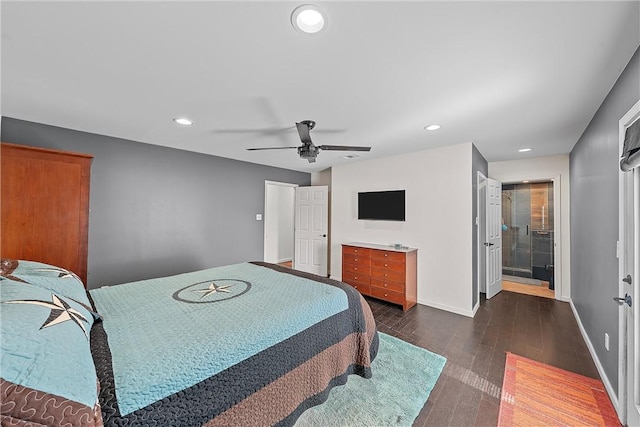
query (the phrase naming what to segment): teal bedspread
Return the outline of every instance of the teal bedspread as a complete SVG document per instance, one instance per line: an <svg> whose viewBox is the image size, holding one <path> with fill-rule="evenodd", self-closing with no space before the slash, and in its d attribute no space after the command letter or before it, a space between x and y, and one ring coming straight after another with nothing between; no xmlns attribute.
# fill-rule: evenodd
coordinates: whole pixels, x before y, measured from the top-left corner
<svg viewBox="0 0 640 427"><path fill-rule="evenodd" d="M93 425L99 415L98 402L98 381L90 347L89 334L97 315L92 310L82 282L72 273L64 269L33 261L2 259L0 265L0 398L2 409L0 416L2 425L19 425L18 419L35 423L26 425L55 425L52 420L65 418L67 425Z"/></svg>
<svg viewBox="0 0 640 427"><path fill-rule="evenodd" d="M344 290L292 275L282 274L267 268L247 263L243 263L185 274L90 290L97 310L104 319L103 323L111 353L117 399L121 415L125 415L198 383L348 308L348 301Z"/></svg>

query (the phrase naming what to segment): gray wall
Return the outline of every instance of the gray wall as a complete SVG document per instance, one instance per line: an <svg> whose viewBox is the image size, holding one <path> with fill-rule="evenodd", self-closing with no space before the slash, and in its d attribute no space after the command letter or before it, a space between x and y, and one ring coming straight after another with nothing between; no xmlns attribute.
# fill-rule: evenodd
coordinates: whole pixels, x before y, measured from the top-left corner
<svg viewBox="0 0 640 427"><path fill-rule="evenodd" d="M618 378L618 307L611 298L618 295L619 276L616 254L616 243L618 239L618 220L619 120L640 98L640 50L637 50L572 151L570 155L571 213L571 267L572 299L585 329L612 386L617 390ZM604 349L604 332L610 335L610 352Z"/></svg>
<svg viewBox="0 0 640 427"><path fill-rule="evenodd" d="M473 259L472 263L473 277L472 290L473 294L472 301L472 308L475 307L478 301L479 284L478 275L479 267L478 238L478 227L476 224L476 219L479 215L478 211L477 182L477 173L480 172L486 177L488 176L488 164L486 160L474 145L472 145L472 200L473 205L472 210L473 250Z"/></svg>
<svg viewBox="0 0 640 427"><path fill-rule="evenodd" d="M263 259L263 222L255 220L255 215L264 211L264 180L310 185L311 174L265 166L56 127L2 117L2 141L93 154L90 201L88 283L89 288L175 274L238 262Z"/></svg>

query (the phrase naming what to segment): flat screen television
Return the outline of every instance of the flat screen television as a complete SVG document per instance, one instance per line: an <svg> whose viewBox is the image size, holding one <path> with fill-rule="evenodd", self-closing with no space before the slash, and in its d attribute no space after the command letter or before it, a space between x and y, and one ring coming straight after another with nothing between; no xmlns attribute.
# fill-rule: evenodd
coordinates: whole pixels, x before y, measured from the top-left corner
<svg viewBox="0 0 640 427"><path fill-rule="evenodd" d="M358 192L358 220L376 220L399 221L405 221L405 190L394 190L390 191Z"/></svg>

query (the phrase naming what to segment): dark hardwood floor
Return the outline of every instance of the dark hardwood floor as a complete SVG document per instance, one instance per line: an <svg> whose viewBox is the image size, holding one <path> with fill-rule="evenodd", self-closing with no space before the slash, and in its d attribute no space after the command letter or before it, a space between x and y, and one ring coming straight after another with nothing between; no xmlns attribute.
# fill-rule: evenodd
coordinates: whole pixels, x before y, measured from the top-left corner
<svg viewBox="0 0 640 427"><path fill-rule="evenodd" d="M378 330L447 357L447 363L429 398L413 426L497 426L503 375L507 351L560 368L594 378L600 378L568 303L546 298L503 291L490 300L482 298L480 307L474 319L429 307L418 305L404 313L400 307L367 297L377 323Z"/></svg>

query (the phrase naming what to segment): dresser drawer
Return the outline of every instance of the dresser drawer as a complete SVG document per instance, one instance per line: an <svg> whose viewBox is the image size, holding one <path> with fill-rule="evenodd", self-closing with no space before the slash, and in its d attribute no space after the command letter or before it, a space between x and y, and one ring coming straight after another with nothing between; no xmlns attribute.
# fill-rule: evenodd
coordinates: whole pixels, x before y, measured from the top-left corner
<svg viewBox="0 0 640 427"><path fill-rule="evenodd" d="M355 284L348 284L360 292L361 294L366 295L371 295L371 288L369 285L357 283Z"/></svg>
<svg viewBox="0 0 640 427"><path fill-rule="evenodd" d="M343 256L345 254L359 255L365 257L369 257L372 250L367 248L358 247L350 246L343 246L342 248L343 252Z"/></svg>
<svg viewBox="0 0 640 427"><path fill-rule="evenodd" d="M344 259L343 260L343 264L342 271L343 269L343 274L348 273L357 274L364 274L368 275L370 270L369 266L367 265L357 264L344 262L348 260Z"/></svg>
<svg viewBox="0 0 640 427"><path fill-rule="evenodd" d="M342 277L342 281L349 284L354 285L354 284L369 285L370 283L370 276L367 274L363 274L348 272L343 271Z"/></svg>
<svg viewBox="0 0 640 427"><path fill-rule="evenodd" d="M378 288L396 292L404 293L405 289L405 283L403 282L393 281L377 278L371 277L371 286Z"/></svg>
<svg viewBox="0 0 640 427"><path fill-rule="evenodd" d="M370 259L367 255L361 254L343 253L343 263L360 264L368 267L370 263Z"/></svg>
<svg viewBox="0 0 640 427"><path fill-rule="evenodd" d="M394 261L404 262L405 258L405 253L401 252L388 251L376 250L371 250L370 257L373 259L391 260Z"/></svg>
<svg viewBox="0 0 640 427"><path fill-rule="evenodd" d="M370 274L372 278L376 278L380 279L393 281L404 282L406 278L404 271L400 272L386 269L381 269L371 268L371 272Z"/></svg>
<svg viewBox="0 0 640 427"><path fill-rule="evenodd" d="M386 270L398 272L404 274L405 270L405 264L404 260L400 261L394 261L385 259L373 258L371 261L371 267L376 268L382 270Z"/></svg>
<svg viewBox="0 0 640 427"><path fill-rule="evenodd" d="M405 304L405 297L403 293L390 291L381 288L371 287L371 296L390 302L401 304Z"/></svg>

